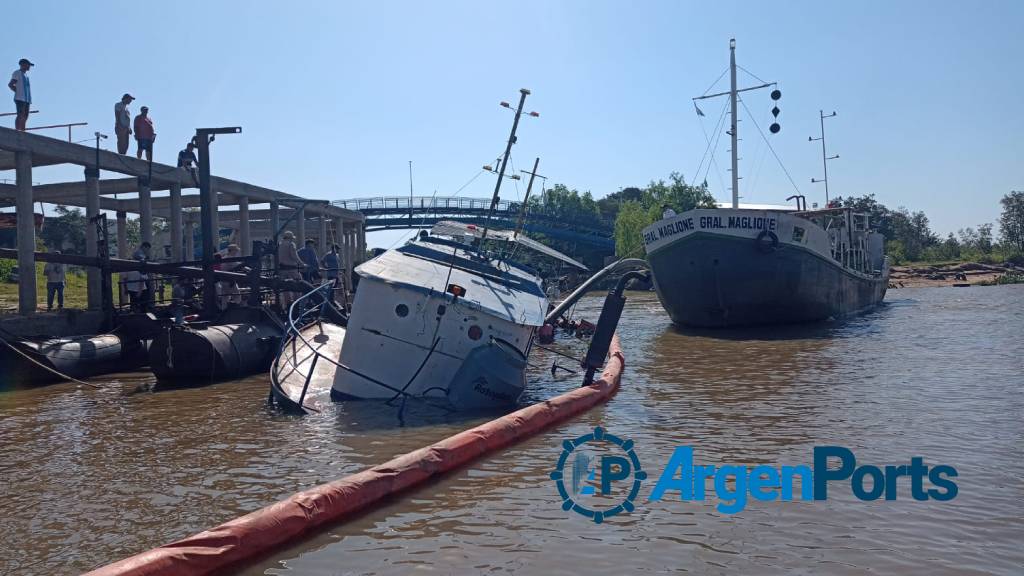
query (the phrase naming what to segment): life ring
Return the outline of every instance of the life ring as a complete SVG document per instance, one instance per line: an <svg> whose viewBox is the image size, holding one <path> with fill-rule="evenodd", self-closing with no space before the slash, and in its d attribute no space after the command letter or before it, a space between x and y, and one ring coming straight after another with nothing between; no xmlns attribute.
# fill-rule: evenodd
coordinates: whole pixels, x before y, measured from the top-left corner
<svg viewBox="0 0 1024 576"><path fill-rule="evenodd" d="M779 245L779 241L778 237L774 232L767 230L762 230L755 240L755 245L759 251L766 254L775 251Z"/></svg>

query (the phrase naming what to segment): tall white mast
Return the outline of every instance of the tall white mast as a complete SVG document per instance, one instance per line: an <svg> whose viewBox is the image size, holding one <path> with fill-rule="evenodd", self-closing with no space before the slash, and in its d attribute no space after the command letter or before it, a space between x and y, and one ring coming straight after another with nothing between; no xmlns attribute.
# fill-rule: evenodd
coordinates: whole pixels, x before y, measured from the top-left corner
<svg viewBox="0 0 1024 576"><path fill-rule="evenodd" d="M731 112L731 161L732 183L732 208L738 208L739 193L738 188L738 131L737 108L737 87L735 49L735 39L730 39L730 77L731 83L730 88Z"/></svg>
<svg viewBox="0 0 1024 576"><path fill-rule="evenodd" d="M731 137L732 207L737 209L739 204L738 141L738 93L775 86L776 83L772 82L744 88L737 88L737 68L735 54L735 39L730 39L730 91L703 95L692 98L696 106L696 101L728 95L730 99L731 109L731 120L729 133ZM771 94L772 101L778 101L781 97L781 91L773 90ZM770 127L770 132L775 133L779 132L780 128L779 123L773 123ZM779 111L776 105L772 110L773 115L777 118ZM697 115L704 116L703 112L697 106ZM708 143L710 149L712 142Z"/></svg>

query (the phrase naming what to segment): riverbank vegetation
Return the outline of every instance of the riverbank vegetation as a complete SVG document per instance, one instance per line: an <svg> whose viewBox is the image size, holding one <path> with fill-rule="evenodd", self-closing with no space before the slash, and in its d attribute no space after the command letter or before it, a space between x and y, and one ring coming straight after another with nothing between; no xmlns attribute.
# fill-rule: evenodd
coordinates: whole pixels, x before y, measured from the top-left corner
<svg viewBox="0 0 1024 576"><path fill-rule="evenodd" d="M999 237L996 236L994 223L986 223L959 229L956 234L949 233L944 239L930 229L930 221L923 211L912 212L903 206L893 210L878 202L872 193L861 197L837 198L840 204L869 214L872 223L886 238L886 252L895 264L918 265L930 264L935 265L963 262L976 262L984 264L993 264L1009 262L1024 266L1024 192L1013 191L1001 199L1002 211L999 222Z"/></svg>

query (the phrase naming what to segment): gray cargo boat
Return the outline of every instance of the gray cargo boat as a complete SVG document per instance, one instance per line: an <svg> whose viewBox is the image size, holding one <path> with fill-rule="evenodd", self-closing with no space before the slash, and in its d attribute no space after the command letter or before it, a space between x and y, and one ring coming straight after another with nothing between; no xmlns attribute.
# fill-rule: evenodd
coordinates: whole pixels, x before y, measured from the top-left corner
<svg viewBox="0 0 1024 576"><path fill-rule="evenodd" d="M828 203L826 171L826 209L808 211L803 195L790 196L798 206L741 206L739 202L737 94L776 86L771 82L738 90L736 78L735 39L730 42L730 91L694 97L695 108L699 100L724 96L730 97L731 120L728 132L731 138L732 207L689 210L678 215L667 209L663 219L643 229L643 241L659 299L675 324L702 327L724 327L763 324L792 323L843 318L870 309L883 300L888 285L889 263L884 254L884 236L871 230L868 215ZM774 88L770 94L773 101L781 99L781 92ZM781 131L778 122L769 126L772 134ZM780 110L776 106L771 111L776 118Z"/></svg>
<svg viewBox="0 0 1024 576"><path fill-rule="evenodd" d="M700 327L722 327L761 324L791 323L843 318L870 309L883 299L888 285L889 263L883 252L884 236L870 230L868 216L845 208L810 211L720 208L691 210L655 223L644 230L644 242L658 297L674 323Z"/></svg>

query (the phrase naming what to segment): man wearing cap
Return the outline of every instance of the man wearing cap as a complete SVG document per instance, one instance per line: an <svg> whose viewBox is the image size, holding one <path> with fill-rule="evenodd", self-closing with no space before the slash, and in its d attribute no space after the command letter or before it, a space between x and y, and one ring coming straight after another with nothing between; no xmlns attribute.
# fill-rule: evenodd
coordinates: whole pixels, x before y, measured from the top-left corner
<svg viewBox="0 0 1024 576"><path fill-rule="evenodd" d="M152 120L148 115L149 107L143 106L139 115L134 118L134 130L135 138L138 144L137 154L137 158L141 159L143 151L146 151L147 162L152 162L152 153L153 143L156 136Z"/></svg>
<svg viewBox="0 0 1024 576"><path fill-rule="evenodd" d="M22 58L19 62L19 68L13 74L8 86L14 93L14 99L16 106L16 113L15 128L20 131L25 131L31 103L31 95L30 82L27 73L34 64L26 59Z"/></svg>
<svg viewBox="0 0 1024 576"><path fill-rule="evenodd" d="M301 279L300 270L305 269L305 265L300 258L294 240L294 234L290 231L285 231L278 247L278 275L279 279L296 280ZM286 312L290 305L296 298L296 293L292 291L282 291L280 297L281 304Z"/></svg>
<svg viewBox="0 0 1024 576"><path fill-rule="evenodd" d="M130 112L127 107L135 98L126 92L120 101L114 105L115 119L115 132L117 139L117 147L118 153L123 155L127 154L129 146L129 137L132 133Z"/></svg>

